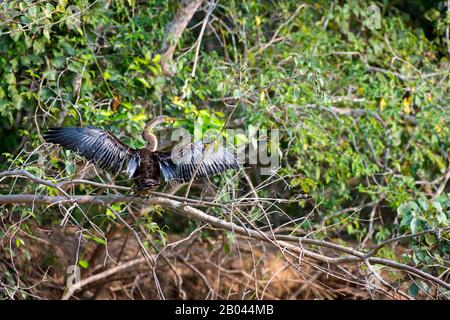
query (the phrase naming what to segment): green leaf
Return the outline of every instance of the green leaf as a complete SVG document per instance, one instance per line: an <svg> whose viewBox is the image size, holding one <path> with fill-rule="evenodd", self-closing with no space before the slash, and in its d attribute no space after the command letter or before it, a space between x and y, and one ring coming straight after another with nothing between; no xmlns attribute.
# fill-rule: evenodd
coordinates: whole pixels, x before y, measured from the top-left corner
<svg viewBox="0 0 450 320"><path fill-rule="evenodd" d="M299 185L301 185L299 184L303 181L302 180L301 178L295 178L290 181L290 185L291 187L295 187Z"/></svg>
<svg viewBox="0 0 450 320"><path fill-rule="evenodd" d="M429 10L425 13L424 17L430 21L433 21L439 18L440 16L440 12L437 10L433 8Z"/></svg>
<svg viewBox="0 0 450 320"><path fill-rule="evenodd" d="M442 209L443 210L441 205L438 201L434 201L432 202L432 206L438 213L442 213Z"/></svg>
<svg viewBox="0 0 450 320"><path fill-rule="evenodd" d="M436 239L435 235L431 234L425 234L425 242L429 245L431 246L435 244L436 243Z"/></svg>
<svg viewBox="0 0 450 320"><path fill-rule="evenodd" d="M15 240L15 243L18 248L24 245L25 243L22 239L18 238Z"/></svg>
<svg viewBox="0 0 450 320"><path fill-rule="evenodd" d="M420 220L414 217L414 219L413 217L410 223L410 228L412 233L414 234L418 232L421 227Z"/></svg>
<svg viewBox="0 0 450 320"><path fill-rule="evenodd" d="M44 29L43 32L44 37L48 40L50 41L51 37L50 39L50 34L48 30L46 29Z"/></svg>
<svg viewBox="0 0 450 320"><path fill-rule="evenodd" d="M85 269L88 269L89 265L89 262L85 260L80 259L78 263L79 265L80 266Z"/></svg>
<svg viewBox="0 0 450 320"><path fill-rule="evenodd" d="M108 208L106 210L106 216L108 216L110 218L114 220L117 218L115 214Z"/></svg>
<svg viewBox="0 0 450 320"><path fill-rule="evenodd" d="M419 210L419 207L416 202L412 201L411 200L408 204L408 205L411 209L415 211Z"/></svg>
<svg viewBox="0 0 450 320"><path fill-rule="evenodd" d="M425 212L429 210L429 208L428 201L422 198L421 197L418 201L418 202L420 206Z"/></svg>
<svg viewBox="0 0 450 320"><path fill-rule="evenodd" d="M137 78L137 80L146 88L151 88L151 86L147 81L147 80L141 77Z"/></svg>
<svg viewBox="0 0 450 320"><path fill-rule="evenodd" d="M36 18L39 11L37 5L33 5L28 9L28 13L32 18Z"/></svg>
<svg viewBox="0 0 450 320"><path fill-rule="evenodd" d="M106 243L105 239L95 236L91 238L97 243L102 245L106 245Z"/></svg>
<svg viewBox="0 0 450 320"><path fill-rule="evenodd" d="M409 211L405 214L404 214L400 224L400 228L406 227L409 228L411 221L413 218L413 217Z"/></svg>
<svg viewBox="0 0 450 320"><path fill-rule="evenodd" d="M144 120L148 119L147 118L147 115L142 113L143 114L138 114L132 117L131 120L134 122L138 122Z"/></svg>
<svg viewBox="0 0 450 320"><path fill-rule="evenodd" d="M224 242L223 247L225 255L226 254L230 253L231 249L230 250L230 246L228 242Z"/></svg>
<svg viewBox="0 0 450 320"><path fill-rule="evenodd" d="M65 163L67 175L71 176L75 174L75 167L72 161L66 161L66 163Z"/></svg>
<svg viewBox="0 0 450 320"><path fill-rule="evenodd" d="M444 226L448 226L448 220L445 213L441 211L442 212L439 212L436 216L438 223Z"/></svg>
<svg viewBox="0 0 450 320"><path fill-rule="evenodd" d="M397 213L404 218L408 215L410 216L410 208L408 204L401 204L397 209Z"/></svg>

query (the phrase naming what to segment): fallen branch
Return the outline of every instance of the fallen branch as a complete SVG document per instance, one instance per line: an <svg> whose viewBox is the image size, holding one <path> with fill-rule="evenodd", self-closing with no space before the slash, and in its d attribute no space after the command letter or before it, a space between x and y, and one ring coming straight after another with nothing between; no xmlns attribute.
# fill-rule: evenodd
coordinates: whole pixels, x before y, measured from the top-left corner
<svg viewBox="0 0 450 320"><path fill-rule="evenodd" d="M132 260L97 274L91 276L75 283L75 284L69 287L67 291L62 298L62 300L69 300L76 291L89 284L100 280L108 277L119 272L129 269L135 266L145 262L147 260L144 258L140 258L138 259Z"/></svg>

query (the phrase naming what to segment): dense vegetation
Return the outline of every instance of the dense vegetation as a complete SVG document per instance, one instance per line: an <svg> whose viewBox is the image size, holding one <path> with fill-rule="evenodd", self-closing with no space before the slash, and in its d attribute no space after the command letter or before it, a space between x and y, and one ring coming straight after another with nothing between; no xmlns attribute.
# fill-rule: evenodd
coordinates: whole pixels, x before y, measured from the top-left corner
<svg viewBox="0 0 450 320"><path fill-rule="evenodd" d="M262 175L254 165L235 175L231 173L211 179L214 188L203 183L194 183L188 197L195 199L209 199L226 204L256 190L259 198L287 200L247 206L236 215L241 224L267 231L268 221L275 228L293 221L283 233L332 242L366 252L391 239L412 234L401 241L388 242L375 252L376 256L406 264L449 283L450 200L448 183L450 176L450 54L448 1L412 2L411 6L377 2L381 17L378 25L371 15L370 2L360 1L205 1L182 34L170 65L175 71L172 75L161 64L164 43L168 43L167 27L184 3L180 1L113 0L109 1L24 1L2 1L0 15L0 170L22 169L41 179L55 183L72 179L82 179L112 184L114 180L107 172L96 171L77 155L43 144L42 131L51 126L90 125L106 128L132 147L142 146L141 131L146 122L160 113L179 118L175 126L194 132L194 120L203 122L203 129L242 128L254 127L280 130L281 169L271 177ZM92 264L92 252L112 241L108 236L111 227L121 223L115 213L123 214L149 252L156 255L168 243L193 233L201 223L177 217L172 209L157 205L146 209L124 202L108 206L90 205L27 206L7 203L0 207L0 298L58 297L64 289L59 263L31 244L45 232L60 225L77 230L70 237L87 242L70 258L92 275L98 271ZM449 298L449 290L425 279L377 265L377 270L389 284L379 284L389 292L391 286L423 298ZM0 176L0 194L61 195L61 190L17 177ZM209 242L205 250L239 253L239 240L234 233L204 227L198 233L199 240ZM119 193L85 185L63 188L72 195ZM60 288L26 289L41 280L45 270ZM45 260L42 274L36 274L18 265ZM220 207L209 207L205 213L233 221ZM114 181L117 185L132 186L120 175ZM366 274L373 270L363 264L358 272ZM184 185L180 190L171 190L184 197L186 189ZM260 276L268 281L270 274ZM168 193L170 188L158 190Z"/></svg>

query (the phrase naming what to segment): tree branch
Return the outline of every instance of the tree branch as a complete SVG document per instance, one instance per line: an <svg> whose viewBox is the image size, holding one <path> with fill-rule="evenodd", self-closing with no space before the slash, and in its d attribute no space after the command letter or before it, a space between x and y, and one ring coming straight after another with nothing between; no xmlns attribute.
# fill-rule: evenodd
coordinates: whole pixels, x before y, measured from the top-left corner
<svg viewBox="0 0 450 320"><path fill-rule="evenodd" d="M347 263L368 263L384 265L413 274L419 277L433 282L450 290L450 284L440 279L418 269L395 261L381 258L373 257L375 251L366 254L362 252L330 242L302 237L269 234L260 230L238 225L210 215L194 207L197 202L187 203L192 200L183 198L179 201L165 196L164 194L158 193L159 196L143 197L123 195L69 195L58 185L50 181L39 178L24 170L0 171L0 181L9 176L18 176L25 177L37 183L56 188L64 193L64 196L54 196L27 194L13 195L0 195L0 204L30 204L35 205L46 204L50 205L59 204L90 204L108 207L111 203L135 203L149 206L156 205L173 210L186 218L210 224L212 226L275 245L283 251L287 250L301 256L305 256L330 265L337 265ZM310 245L329 248L347 254L336 257L332 257L306 249L303 245ZM95 187L106 187L98 183L92 183ZM294 246L292 242L299 244ZM225 205L224 209L228 209Z"/></svg>
<svg viewBox="0 0 450 320"><path fill-rule="evenodd" d="M373 264L379 264L405 271L450 289L450 285L442 280L413 267L390 260L373 257L368 257L363 253L347 247L324 241L299 237L283 236L274 236L261 231L243 227L207 214L200 210L181 202L166 198L160 197L153 197L147 198L117 195L83 196L73 196L69 199L62 196L26 195L0 195L0 204L10 204L14 203L29 204L62 204L66 203L91 204L106 206L109 204L121 202L130 203L130 202L148 205L159 205L166 208L172 209L185 217L210 224L212 226L255 239L267 242L277 246L284 250L289 250L297 254L303 255L321 262L334 265L348 263L362 262L367 261ZM302 244L313 245L330 248L349 254L343 256L335 257L331 257L308 250L303 247ZM297 242L301 246L297 246L287 242Z"/></svg>
<svg viewBox="0 0 450 320"><path fill-rule="evenodd" d="M74 285L70 286L65 294L63 295L62 300L66 300L70 299L75 292L76 291L89 284L100 280L108 277L119 272L129 269L135 266L145 262L147 260L144 258L139 258L137 259L128 261L112 268L91 276L75 283Z"/></svg>
<svg viewBox="0 0 450 320"><path fill-rule="evenodd" d="M173 56L175 49L182 34L185 29L195 13L203 2L203 0L191 0L187 2L185 6L178 10L173 19L166 29L164 40L162 47L162 55L160 63L163 71L166 76L172 77L175 75L175 71L171 66L173 60Z"/></svg>

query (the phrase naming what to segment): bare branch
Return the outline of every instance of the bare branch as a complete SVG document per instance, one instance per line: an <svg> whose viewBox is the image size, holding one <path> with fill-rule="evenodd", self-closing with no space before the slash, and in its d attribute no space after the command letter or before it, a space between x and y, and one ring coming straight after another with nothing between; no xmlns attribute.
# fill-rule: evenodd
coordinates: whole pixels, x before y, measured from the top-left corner
<svg viewBox="0 0 450 320"><path fill-rule="evenodd" d="M142 263L146 262L146 258L137 258L139 259L132 260L97 274L91 276L78 282L71 286L69 288L62 298L62 300L66 300L70 299L75 292L85 286L91 283L99 281L112 275L123 271L131 268Z"/></svg>
<svg viewBox="0 0 450 320"><path fill-rule="evenodd" d="M175 49L182 34L185 29L195 13L203 2L203 0L192 0L186 1L187 3L185 6L178 10L176 14L171 22L166 29L165 36L162 48L161 66L164 73L168 76L172 77L175 75L175 71L170 66L172 62Z"/></svg>
<svg viewBox="0 0 450 320"><path fill-rule="evenodd" d="M133 203L148 206L158 205L165 208L170 209L186 218L210 224L211 226L232 232L244 236L270 243L285 251L310 258L328 265L336 265L348 263L366 263L378 264L404 271L435 283L450 290L450 284L432 275L415 268L392 260L374 257L379 247L370 253L365 253L327 241L312 239L305 237L298 237L286 235L277 235L267 233L255 228L240 225L209 215L194 207L197 203L189 203L190 199L180 197L180 201L167 197L163 193L159 196L143 197L124 195L69 195L63 191L60 186L50 181L39 178L24 170L14 170L0 173L0 179L10 176L19 176L27 178L35 182L62 190L64 196L52 196L28 194L10 195L0 195L0 204L32 204L33 206L43 204L53 205L72 204L91 204L109 207L113 203ZM336 257L330 256L312 251L304 247L304 245L324 247L346 254ZM94 186L103 187L105 186L94 182ZM396 238L396 242L404 238ZM225 205L222 209L228 209ZM384 245L391 243L387 241ZM80 181L76 183L85 183Z"/></svg>
<svg viewBox="0 0 450 320"><path fill-rule="evenodd" d="M166 208L172 209L176 212L188 218L207 223L213 226L245 236L255 239L271 243L276 242L276 245L290 251L316 260L328 264L337 264L361 262L365 260L371 263L384 265L405 271L450 289L450 285L442 280L413 267L390 260L373 257L366 258L364 253L329 242L305 238L285 236L275 236L256 230L240 226L234 223L223 220L207 214L202 211L175 200L159 197L144 198L129 196L104 195L100 196L73 196L69 199L61 196L23 195L0 195L0 204L14 203L33 204L60 204L64 203L91 204L106 206L111 203L123 202L128 203L132 202L148 205L159 205ZM348 253L348 255L337 257L331 257L305 249L302 244L307 244L332 248L339 251ZM298 242L300 246L293 245L283 240L294 242Z"/></svg>

